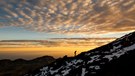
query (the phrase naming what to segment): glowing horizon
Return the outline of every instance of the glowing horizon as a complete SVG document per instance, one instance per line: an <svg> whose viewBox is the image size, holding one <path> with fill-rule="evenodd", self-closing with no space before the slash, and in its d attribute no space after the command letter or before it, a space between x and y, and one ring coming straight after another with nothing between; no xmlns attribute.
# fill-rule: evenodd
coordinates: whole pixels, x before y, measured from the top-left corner
<svg viewBox="0 0 135 76"><path fill-rule="evenodd" d="M0 56L2 56L1 58L4 58L15 59L19 58L30 59L37 57L43 56L47 55L52 56L56 58L63 57L65 55L70 56L74 56L74 51L77 51L77 54L81 54L79 53L93 49L102 45L104 45L116 39L112 38L96 38L98 39L92 38L94 39L90 38L83 38L79 39L81 38L73 39L75 38L71 39L67 38L68 39L58 39L42 40L26 40L28 41L24 40L8 40L0 41ZM6 56L3 56L4 54Z"/></svg>
<svg viewBox="0 0 135 76"><path fill-rule="evenodd" d="M108 43L120 37L133 31L135 31L135 0L129 0L131 1L125 0L0 0L0 53L1 57L9 58L16 57L16 59L20 55L22 58L26 56L27 58L32 57L38 56L45 55L64 56L63 55L67 54L72 57L73 51L78 50L78 53L98 47ZM21 42L14 41L16 40L27 40L25 41L19 41ZM34 52L37 52L33 54L30 54ZM58 53L57 52L57 51L62 51ZM39 41L34 41L34 40L38 40ZM29 52L28 56L27 52ZM40 51L45 50L42 52ZM63 50L68 50L66 51Z"/></svg>

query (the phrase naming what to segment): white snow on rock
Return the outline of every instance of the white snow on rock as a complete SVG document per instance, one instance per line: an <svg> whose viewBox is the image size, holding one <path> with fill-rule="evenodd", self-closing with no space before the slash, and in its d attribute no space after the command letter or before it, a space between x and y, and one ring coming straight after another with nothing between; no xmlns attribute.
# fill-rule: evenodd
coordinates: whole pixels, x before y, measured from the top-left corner
<svg viewBox="0 0 135 76"><path fill-rule="evenodd" d="M86 72L86 68L82 68L82 72L81 76L86 76L84 75L88 72Z"/></svg>
<svg viewBox="0 0 135 76"><path fill-rule="evenodd" d="M43 69L40 69L42 75L48 74L47 73L46 69L47 71L48 67L48 65L47 67L43 67ZM35 74L35 76L36 76L36 75Z"/></svg>
<svg viewBox="0 0 135 76"><path fill-rule="evenodd" d="M123 55L127 52L131 50L134 50L135 48L135 44L132 45L127 47L126 47L122 49L118 49L117 47L118 52L115 52L109 55L104 56L103 58L105 58L109 59L110 62L113 58L113 57L117 57L118 58L122 55ZM116 50L116 48L114 49L110 49L112 50Z"/></svg>
<svg viewBox="0 0 135 76"><path fill-rule="evenodd" d="M113 49L110 50L110 53L113 52L118 49L122 47L121 45L117 46L113 46Z"/></svg>
<svg viewBox="0 0 135 76"><path fill-rule="evenodd" d="M50 70L49 72L52 74L56 73L64 66L61 66L61 67L55 70Z"/></svg>
<svg viewBox="0 0 135 76"><path fill-rule="evenodd" d="M63 75L64 76L68 74L70 73L68 72L72 69L67 69L69 70L64 70L62 71Z"/></svg>
<svg viewBox="0 0 135 76"><path fill-rule="evenodd" d="M100 69L100 66L96 65L95 66L91 66L88 68L98 70Z"/></svg>
<svg viewBox="0 0 135 76"><path fill-rule="evenodd" d="M91 57L90 56L91 60L86 63L89 64L95 61L99 61L100 59L99 60L100 55L95 55Z"/></svg>
<svg viewBox="0 0 135 76"><path fill-rule="evenodd" d="M74 64L80 63L84 61L82 60L78 59L80 60L75 59L75 60L70 61Z"/></svg>

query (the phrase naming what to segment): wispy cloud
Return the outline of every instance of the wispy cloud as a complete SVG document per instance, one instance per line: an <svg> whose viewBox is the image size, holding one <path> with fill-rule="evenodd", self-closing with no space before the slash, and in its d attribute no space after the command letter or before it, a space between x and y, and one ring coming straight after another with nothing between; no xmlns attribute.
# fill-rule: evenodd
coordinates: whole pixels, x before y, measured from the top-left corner
<svg viewBox="0 0 135 76"><path fill-rule="evenodd" d="M57 33L72 34L81 33L85 34L98 33L119 32L130 31L135 29L135 4L135 0L129 0L131 1L125 0L0 0L0 27L5 26L18 26L26 28L30 30L33 30L42 32Z"/></svg>
<svg viewBox="0 0 135 76"><path fill-rule="evenodd" d="M51 38L53 39L45 40L4 40L0 41L0 48L10 48L10 47L14 48L17 47L15 48L24 47L36 47L34 48L41 47L77 47L75 46L82 47L96 47L104 45L116 39L114 38Z"/></svg>

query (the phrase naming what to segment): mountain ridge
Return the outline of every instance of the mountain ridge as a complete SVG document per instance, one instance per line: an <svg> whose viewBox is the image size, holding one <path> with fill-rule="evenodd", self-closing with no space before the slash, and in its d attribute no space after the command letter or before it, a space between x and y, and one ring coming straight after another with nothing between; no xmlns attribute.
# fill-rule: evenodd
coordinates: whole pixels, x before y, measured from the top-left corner
<svg viewBox="0 0 135 76"><path fill-rule="evenodd" d="M127 57L131 55L130 53L133 52L133 54L135 54L134 49L135 51L135 32L130 33L108 44L95 49L84 52L80 54L75 57L71 58L66 57L59 61L57 61L49 65L44 67L35 73L31 74L27 74L26 76L100 76L99 74L102 74L101 76L103 75L102 72L102 69L107 69L103 67L105 67L109 65L114 65L111 63L115 63L115 60L118 62L117 60L122 60L122 56L123 57L127 55ZM133 57L132 59L134 60ZM103 73L105 74L104 71ZM121 74L120 76L122 76Z"/></svg>

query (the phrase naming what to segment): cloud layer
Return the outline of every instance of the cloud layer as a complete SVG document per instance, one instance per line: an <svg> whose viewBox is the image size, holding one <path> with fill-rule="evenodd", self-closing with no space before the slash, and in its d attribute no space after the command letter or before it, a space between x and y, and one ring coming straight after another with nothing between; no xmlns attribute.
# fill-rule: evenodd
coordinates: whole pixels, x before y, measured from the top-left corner
<svg viewBox="0 0 135 76"><path fill-rule="evenodd" d="M77 33L89 34L94 33L102 33L115 32L130 31L135 29L135 0L0 0L0 27L7 26L12 26L23 27L29 30L33 30L42 32L55 33L62 33L66 34Z"/></svg>
<svg viewBox="0 0 135 76"><path fill-rule="evenodd" d="M44 40L6 40L0 41L0 48L7 48L14 47L12 48L17 47L77 47L75 46L80 47L98 47L106 44L116 39L114 38L52 38L54 39Z"/></svg>

